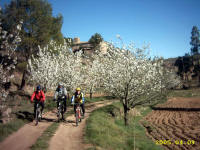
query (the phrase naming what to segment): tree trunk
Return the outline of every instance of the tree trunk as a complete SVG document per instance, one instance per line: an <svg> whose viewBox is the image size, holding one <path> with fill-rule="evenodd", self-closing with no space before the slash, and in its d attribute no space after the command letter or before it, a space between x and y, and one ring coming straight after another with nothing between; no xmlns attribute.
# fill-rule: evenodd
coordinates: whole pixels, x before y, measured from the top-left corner
<svg viewBox="0 0 200 150"><path fill-rule="evenodd" d="M26 82L25 78L26 76L26 70L24 70L23 73L22 80L21 81L20 90L24 90L24 89Z"/></svg>
<svg viewBox="0 0 200 150"><path fill-rule="evenodd" d="M129 125L128 118L128 109L127 105L124 105L123 103L124 111L124 118L125 126L128 126Z"/></svg>
<svg viewBox="0 0 200 150"><path fill-rule="evenodd" d="M92 96L93 92L92 94L92 89L90 89L90 101L92 98Z"/></svg>
<svg viewBox="0 0 200 150"><path fill-rule="evenodd" d="M25 68L23 72L22 80L21 81L20 90L24 90L24 88L26 84L26 83L27 69ZM26 59L26 61L27 63L30 56L30 53L26 53L25 55ZM29 49L32 51L32 48Z"/></svg>
<svg viewBox="0 0 200 150"><path fill-rule="evenodd" d="M67 100L70 101L70 96L68 91L67 94Z"/></svg>

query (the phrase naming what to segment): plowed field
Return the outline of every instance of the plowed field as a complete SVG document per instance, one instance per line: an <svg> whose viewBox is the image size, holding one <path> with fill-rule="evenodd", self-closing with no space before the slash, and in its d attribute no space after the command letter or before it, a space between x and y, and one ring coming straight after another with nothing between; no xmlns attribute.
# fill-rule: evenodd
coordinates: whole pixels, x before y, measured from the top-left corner
<svg viewBox="0 0 200 150"><path fill-rule="evenodd" d="M166 103L162 104L156 106L152 112L147 116L144 119L149 123L146 123L145 128L146 126L148 136L150 136L155 143L162 145L165 149L170 150L200 150L200 98L172 98L174 99L169 99Z"/></svg>

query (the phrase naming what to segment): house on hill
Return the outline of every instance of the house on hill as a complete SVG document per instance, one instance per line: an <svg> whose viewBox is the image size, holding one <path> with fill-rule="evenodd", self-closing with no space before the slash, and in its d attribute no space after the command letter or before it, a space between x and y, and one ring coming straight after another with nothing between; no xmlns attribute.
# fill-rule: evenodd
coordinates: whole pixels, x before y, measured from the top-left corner
<svg viewBox="0 0 200 150"><path fill-rule="evenodd" d="M80 41L80 39L81 38L77 37L75 39L74 37L73 43L72 50L74 53L78 51L82 50L84 54L89 55L91 55L94 51L94 47L91 43L87 42ZM107 53L107 46L106 41L105 43L104 41L100 43L100 50L103 54Z"/></svg>

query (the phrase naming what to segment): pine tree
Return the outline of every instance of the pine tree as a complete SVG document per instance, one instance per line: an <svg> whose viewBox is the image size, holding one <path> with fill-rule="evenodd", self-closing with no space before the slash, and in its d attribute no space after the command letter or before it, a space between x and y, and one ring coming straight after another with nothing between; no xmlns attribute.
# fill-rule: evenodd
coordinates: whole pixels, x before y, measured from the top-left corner
<svg viewBox="0 0 200 150"><path fill-rule="evenodd" d="M102 36L100 35L102 34L96 33L93 35L92 36L89 41L89 43L90 43L95 47L100 44L103 40Z"/></svg>
<svg viewBox="0 0 200 150"><path fill-rule="evenodd" d="M195 55L193 54L199 54L200 52L199 53L200 49L199 50L200 46L200 34L197 26L193 26L191 34L192 34L191 38L191 42L190 43L192 46L191 50L191 54Z"/></svg>
<svg viewBox="0 0 200 150"><path fill-rule="evenodd" d="M18 22L22 20L23 22L22 26L22 30L20 36L22 40L18 48L18 49L26 59L27 62L28 60L32 54L36 54L38 51L38 45L40 45L40 47L44 47L50 40L54 40L61 43L64 39L61 32L62 22L63 24L63 19L62 15L58 15L57 17L53 17L52 14L52 8L50 4L49 4L47 0L13 0L9 3L11 4L6 5L4 9L2 14L3 18L2 20L4 28L9 32L13 32L12 31ZM25 85L27 72L24 70L20 89L23 89Z"/></svg>
<svg viewBox="0 0 200 150"><path fill-rule="evenodd" d="M22 41L18 49L22 51L28 61L29 56L36 52L37 52L38 46L39 45L42 47L46 45L51 39L55 40L58 42L62 42L63 38L61 31L62 23L63 19L61 14L56 17L52 17L52 8L50 4L45 0L12 0L3 10L3 26L9 31L13 30L13 27L21 20L23 20L22 31L21 35Z"/></svg>

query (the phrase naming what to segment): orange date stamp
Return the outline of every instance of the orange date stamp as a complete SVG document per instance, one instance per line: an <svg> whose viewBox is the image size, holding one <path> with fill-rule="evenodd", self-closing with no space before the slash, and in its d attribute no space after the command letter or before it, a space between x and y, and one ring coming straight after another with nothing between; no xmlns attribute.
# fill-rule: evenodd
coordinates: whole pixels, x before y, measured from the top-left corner
<svg viewBox="0 0 200 150"><path fill-rule="evenodd" d="M173 144L178 145L194 145L195 143L195 141L193 140L157 140L155 141L156 145L169 145Z"/></svg>

